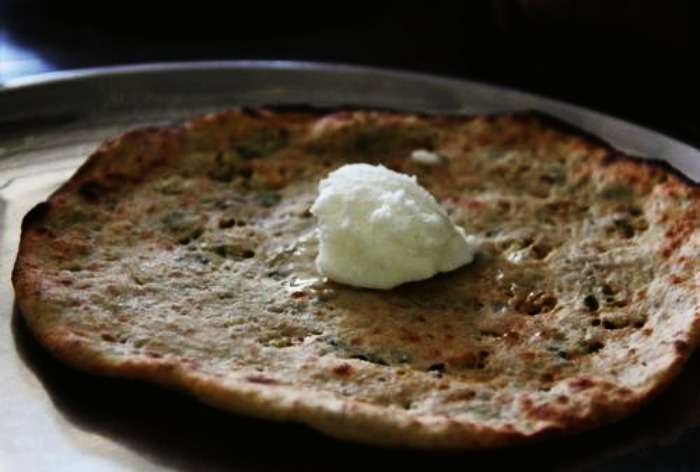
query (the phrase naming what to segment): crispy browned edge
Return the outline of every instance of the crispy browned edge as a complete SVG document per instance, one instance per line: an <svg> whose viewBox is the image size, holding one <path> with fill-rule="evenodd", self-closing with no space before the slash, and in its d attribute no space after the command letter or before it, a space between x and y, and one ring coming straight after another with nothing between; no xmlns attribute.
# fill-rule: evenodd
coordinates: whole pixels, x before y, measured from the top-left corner
<svg viewBox="0 0 700 472"><path fill-rule="evenodd" d="M651 387L637 395L623 397L595 389L589 390L588 408L552 418L550 423L528 434L509 428L494 428L442 418L420 419L388 414L385 408L314 391L303 391L287 386L252 383L248 381L225 379L200 372L181 362L144 356L121 359L105 356L68 330L46 329L37 321L41 316L41 303L30 290L37 283L25 271L24 265L33 248L31 235L36 232L55 200L65 193L74 191L100 162L108 157L108 150L140 135L163 134L206 119L208 115L167 127L147 127L130 130L106 142L96 150L68 181L43 202L34 207L23 219L21 239L12 277L18 307L35 339L55 357L74 368L95 374L154 382L192 394L201 401L225 410L275 420L284 420L300 422L337 438L378 445L411 447L429 449L470 449L499 447L528 441L539 440L555 435L575 433L618 420L630 414L659 393L678 375L689 356L700 342L700 320L696 319L686 341L673 344L675 357L669 369L659 374ZM660 167L678 177L678 185L696 185L665 162L627 156L599 139L568 124L540 112L527 111L507 114L517 120L536 120L569 134L577 135L591 145L605 148L613 160L626 159L640 165ZM279 112L296 111L318 115L348 110L369 110L393 113L405 113L385 109L352 107L325 109L303 106L272 106L263 109ZM258 110L244 108L220 112L218 116L240 113L258 115ZM455 119L470 119L464 115L454 115ZM412 113L429 117L427 113Z"/></svg>

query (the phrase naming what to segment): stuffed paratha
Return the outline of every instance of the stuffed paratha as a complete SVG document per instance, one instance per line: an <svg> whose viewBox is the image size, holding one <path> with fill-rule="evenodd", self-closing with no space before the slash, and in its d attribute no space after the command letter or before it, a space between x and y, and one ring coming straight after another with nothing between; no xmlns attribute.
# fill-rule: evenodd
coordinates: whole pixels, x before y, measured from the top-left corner
<svg viewBox="0 0 700 472"><path fill-rule="evenodd" d="M331 435L369 443L430 448L487 448L589 428L627 416L674 378L698 340L697 262L700 191L668 168L626 156L605 145L534 114L462 117L357 110L339 112L240 110L204 116L178 126L133 130L102 145L64 186L26 216L13 278L18 304L33 334L50 352L71 365L94 373L143 379L183 389L205 402L229 410L272 419L300 421ZM417 176L461 227L481 241L475 262L458 270L387 291L356 289L320 279L313 263L317 250L316 226L309 209L316 196L318 181L333 169L350 162L368 162ZM409 159L418 148L441 156L434 166Z"/></svg>

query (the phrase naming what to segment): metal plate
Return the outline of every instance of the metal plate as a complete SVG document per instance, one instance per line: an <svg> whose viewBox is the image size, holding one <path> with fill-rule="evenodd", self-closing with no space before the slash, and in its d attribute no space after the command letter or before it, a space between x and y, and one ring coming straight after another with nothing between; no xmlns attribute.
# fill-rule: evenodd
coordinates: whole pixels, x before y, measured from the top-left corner
<svg viewBox="0 0 700 472"><path fill-rule="evenodd" d="M0 470L82 470L99 471L187 469L206 470L255 469L259 470L353 468L368 466L485 467L536 465L540 468L591 467L635 470L643 464L670 469L700 467L700 456L693 445L700 437L700 387L693 381L700 372L700 360L696 355L680 379L661 397L629 420L590 433L500 452L462 453L434 453L377 449L333 441L301 426L264 422L223 413L198 404L182 395L148 385L112 379L97 378L67 369L44 353L31 338L14 308L10 274L19 238L21 216L61 184L104 138L140 124L163 123L230 106L267 104L356 105L455 113L476 113L530 109L546 112L589 132L632 154L664 159L694 180L700 180L700 151L659 133L589 110L529 94L477 83L416 74L346 66L280 62L207 62L110 68L56 73L10 81L0 93L0 271L0 371L3 381L0 409Z"/></svg>

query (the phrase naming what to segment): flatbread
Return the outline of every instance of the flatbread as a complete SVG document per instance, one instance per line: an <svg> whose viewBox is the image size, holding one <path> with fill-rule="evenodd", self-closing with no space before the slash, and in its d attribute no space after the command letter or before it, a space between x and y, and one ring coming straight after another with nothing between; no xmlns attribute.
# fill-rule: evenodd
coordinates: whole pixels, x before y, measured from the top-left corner
<svg viewBox="0 0 700 472"><path fill-rule="evenodd" d="M13 277L18 306L40 344L66 363L92 373L146 380L175 387L219 408L269 419L299 421L332 436L373 444L431 448L488 448L588 429L629 415L674 378L699 340L698 281L700 191L669 168L623 155L602 143L535 113L464 117L359 110L331 111L258 109L229 111L197 118L182 125L132 130L103 144L64 186L26 216ZM480 241L476 261L458 270L388 291L356 289L320 279L312 263L317 251L316 226L309 209L316 196L318 181L333 169L350 162L369 162L414 175L444 205L452 219ZM439 154L439 162L428 166L409 158L419 148Z"/></svg>

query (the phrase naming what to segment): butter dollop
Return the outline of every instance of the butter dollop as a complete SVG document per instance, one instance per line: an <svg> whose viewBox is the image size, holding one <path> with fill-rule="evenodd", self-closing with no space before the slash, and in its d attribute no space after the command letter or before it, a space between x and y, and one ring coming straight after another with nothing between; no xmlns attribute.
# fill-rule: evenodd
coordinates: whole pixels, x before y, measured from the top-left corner
<svg viewBox="0 0 700 472"><path fill-rule="evenodd" d="M406 282L427 279L440 272L447 272L473 261L475 245L462 229L453 224L445 211L430 193L417 183L416 177L395 172L384 167L365 164L350 164L333 171L319 183L319 194L310 211L317 217L320 231L320 245L316 263L317 269L321 275L335 281L357 287L389 289Z"/></svg>

